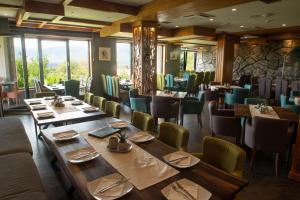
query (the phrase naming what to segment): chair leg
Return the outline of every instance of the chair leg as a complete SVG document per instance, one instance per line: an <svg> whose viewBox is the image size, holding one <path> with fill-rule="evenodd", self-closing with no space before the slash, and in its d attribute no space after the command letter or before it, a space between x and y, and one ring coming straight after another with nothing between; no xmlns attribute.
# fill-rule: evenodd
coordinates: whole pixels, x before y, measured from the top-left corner
<svg viewBox="0 0 300 200"><path fill-rule="evenodd" d="M275 164L275 173L277 177L280 175L280 169L281 157L281 153L276 153Z"/></svg>
<svg viewBox="0 0 300 200"><path fill-rule="evenodd" d="M211 133L212 137L215 137L215 133L212 131Z"/></svg>
<svg viewBox="0 0 300 200"><path fill-rule="evenodd" d="M200 126L201 129L203 127L202 122L201 113L197 115L198 119L198 123Z"/></svg>
<svg viewBox="0 0 300 200"><path fill-rule="evenodd" d="M253 148L252 151L250 163L250 172L252 173L254 168L254 164L256 156L256 149Z"/></svg>
<svg viewBox="0 0 300 200"><path fill-rule="evenodd" d="M185 115L181 114L180 121L180 125L183 126L183 120L184 116Z"/></svg>

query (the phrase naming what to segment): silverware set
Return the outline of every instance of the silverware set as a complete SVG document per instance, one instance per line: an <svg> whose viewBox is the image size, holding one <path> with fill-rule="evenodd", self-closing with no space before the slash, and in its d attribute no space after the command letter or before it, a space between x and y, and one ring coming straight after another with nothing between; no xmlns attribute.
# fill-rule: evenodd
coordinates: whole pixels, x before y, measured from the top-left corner
<svg viewBox="0 0 300 200"><path fill-rule="evenodd" d="M78 154L72 156L72 159L78 160L89 156L93 156L98 154L99 153L94 150L93 150L86 152L82 153L78 153Z"/></svg>
<svg viewBox="0 0 300 200"><path fill-rule="evenodd" d="M100 193L103 193L122 184L128 182L129 179L128 179L124 177L121 178L117 180L111 184L107 186L102 187L102 188L97 190L96 188L96 191L94 193L94 195L96 195Z"/></svg>
<svg viewBox="0 0 300 200"><path fill-rule="evenodd" d="M176 183L175 181L172 185L172 189L177 192L183 195L186 199L191 200L198 200L192 196L180 183L176 181Z"/></svg>

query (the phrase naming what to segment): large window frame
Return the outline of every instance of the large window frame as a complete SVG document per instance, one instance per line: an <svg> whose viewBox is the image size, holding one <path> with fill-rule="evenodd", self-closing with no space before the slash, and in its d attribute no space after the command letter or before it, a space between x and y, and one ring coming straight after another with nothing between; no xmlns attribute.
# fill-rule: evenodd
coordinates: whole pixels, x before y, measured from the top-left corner
<svg viewBox="0 0 300 200"><path fill-rule="evenodd" d="M22 64L24 84L24 87L21 88L25 90L26 91L30 91L28 90L33 88L29 86L28 81L28 71L27 67L26 67L24 67L24 58L22 57L26 57L25 58L26 65L27 66L26 58L27 59L26 53L26 49L25 40L28 39L37 39L37 50L38 54L39 72L39 77L37 77L41 80L42 84L44 84L44 80L43 59L42 55L43 55L42 45L42 41L60 41L65 42L66 46L65 45L66 55L66 76L68 81L72 78L71 75L70 64L71 60L70 55L70 41L87 41L88 43L88 76L92 75L91 74L91 41L88 39L80 39L73 38L71 39L67 38L67 39L63 38L33 37L25 37L21 35L22 36L16 36L13 38L20 38L21 42ZM17 69L16 72L15 76L17 77L18 75ZM24 74L24 70L26 71Z"/></svg>
<svg viewBox="0 0 300 200"><path fill-rule="evenodd" d="M157 47L157 53L156 73L159 74L164 74L165 72L165 61L166 55L165 57L166 53L166 46L163 44L158 44ZM161 49L162 50L158 50L160 47ZM157 66L160 65L160 67Z"/></svg>
<svg viewBox="0 0 300 200"><path fill-rule="evenodd" d="M117 40L115 46L116 44L116 60L117 70L116 68L117 72L117 73L119 77L118 70L119 66L118 65L118 44L125 44L129 45L130 52L129 55L130 53L129 60L129 65L131 66L128 66L129 70L128 68L129 72L129 77L127 78L132 79L133 73L133 67L132 60L133 62L132 55L133 50L132 47L132 42L124 40Z"/></svg>

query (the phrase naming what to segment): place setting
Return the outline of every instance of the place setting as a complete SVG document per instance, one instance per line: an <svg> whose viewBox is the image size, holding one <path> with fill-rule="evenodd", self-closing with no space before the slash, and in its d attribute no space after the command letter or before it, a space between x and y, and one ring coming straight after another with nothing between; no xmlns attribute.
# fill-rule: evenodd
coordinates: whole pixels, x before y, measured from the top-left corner
<svg viewBox="0 0 300 200"><path fill-rule="evenodd" d="M80 136L80 135L77 131L73 130L68 130L70 131L67 131L56 133L53 134L53 137L55 141L67 141L71 140Z"/></svg>
<svg viewBox="0 0 300 200"><path fill-rule="evenodd" d="M74 97L70 96L64 96L62 97L64 101L73 101L74 99Z"/></svg>
<svg viewBox="0 0 300 200"><path fill-rule="evenodd" d="M122 197L130 192L134 187L127 178L118 173L115 173L108 175L94 180L86 184L89 192L95 199L100 200L113 200Z"/></svg>
<svg viewBox="0 0 300 200"><path fill-rule="evenodd" d="M35 104L37 105L32 105L31 108L33 111L40 110L46 110L47 108L48 107L44 104Z"/></svg>
<svg viewBox="0 0 300 200"><path fill-rule="evenodd" d="M90 161L100 156L101 155L90 146L89 146L87 147L86 147L75 150L68 152L65 154L69 162L75 164L83 163L89 161Z"/></svg>
<svg viewBox="0 0 300 200"><path fill-rule="evenodd" d="M83 112L89 113L94 112L100 111L98 110L100 109L93 106L88 106L90 107L86 107L82 108Z"/></svg>
<svg viewBox="0 0 300 200"><path fill-rule="evenodd" d="M151 132L144 131L140 131L134 134L130 137L128 139L133 142L136 143L142 143L151 141L156 138L151 134L149 133Z"/></svg>
<svg viewBox="0 0 300 200"><path fill-rule="evenodd" d="M170 184L161 190L162 193L167 200L208 200L211 198L212 194L207 190L206 189L190 180L184 178L174 182Z"/></svg>
<svg viewBox="0 0 300 200"><path fill-rule="evenodd" d="M165 161L172 166L178 168L188 168L194 166L201 161L200 160L200 159L186 152L182 151L178 151L171 153L164 156L163 157L164 161Z"/></svg>
<svg viewBox="0 0 300 200"><path fill-rule="evenodd" d="M110 127L118 129L120 129L128 127L130 124L128 121L114 121L116 122L112 122L108 123Z"/></svg>
<svg viewBox="0 0 300 200"><path fill-rule="evenodd" d="M34 100L28 100L28 104L31 105L42 104L41 100L36 100L32 99Z"/></svg>
<svg viewBox="0 0 300 200"><path fill-rule="evenodd" d="M50 111L46 111L48 112L42 112L36 113L38 119L41 119L54 118L55 116L54 112Z"/></svg>
<svg viewBox="0 0 300 200"><path fill-rule="evenodd" d="M79 100L73 100L72 102L71 100L71 105L77 106L78 105L83 105L83 101Z"/></svg>

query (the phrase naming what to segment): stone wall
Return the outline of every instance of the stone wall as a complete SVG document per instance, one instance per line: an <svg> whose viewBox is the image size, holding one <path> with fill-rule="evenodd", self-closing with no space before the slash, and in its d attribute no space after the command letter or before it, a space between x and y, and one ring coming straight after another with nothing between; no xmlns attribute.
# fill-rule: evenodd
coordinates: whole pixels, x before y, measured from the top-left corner
<svg viewBox="0 0 300 200"><path fill-rule="evenodd" d="M283 72L283 77L290 80L295 80L300 78L300 65L299 61L292 60L290 52L295 48L299 48L300 44L300 40L286 40L282 41L269 41L264 44L253 44L243 43L236 45L235 50L235 57L233 69L233 79L236 80L242 75L251 75L255 77L267 77L272 79L281 78ZM283 71L283 60L285 66Z"/></svg>

